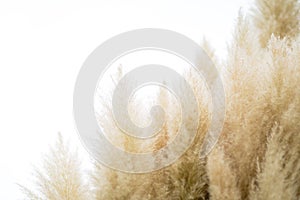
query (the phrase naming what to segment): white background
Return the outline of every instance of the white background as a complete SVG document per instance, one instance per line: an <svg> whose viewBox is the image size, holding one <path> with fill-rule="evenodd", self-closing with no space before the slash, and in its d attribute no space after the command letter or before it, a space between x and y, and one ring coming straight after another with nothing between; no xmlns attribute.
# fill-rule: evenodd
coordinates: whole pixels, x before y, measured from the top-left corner
<svg viewBox="0 0 300 200"><path fill-rule="evenodd" d="M72 110L72 97L75 80L82 64L91 51L108 38L125 31L140 28L161 28L173 30L185 35L200 43L204 35L216 49L219 56L224 57L226 50L226 44L230 39L236 17L240 8L248 9L253 0L147 0L125 0L71 1L53 0L49 1L35 0L24 1L20 0L0 0L0 7L0 199L22 199L22 195L16 183L27 183L31 176L32 165L38 164L43 153L47 151L49 146L55 139L59 131L67 138L71 138L72 143L84 152L79 142L73 121Z"/></svg>

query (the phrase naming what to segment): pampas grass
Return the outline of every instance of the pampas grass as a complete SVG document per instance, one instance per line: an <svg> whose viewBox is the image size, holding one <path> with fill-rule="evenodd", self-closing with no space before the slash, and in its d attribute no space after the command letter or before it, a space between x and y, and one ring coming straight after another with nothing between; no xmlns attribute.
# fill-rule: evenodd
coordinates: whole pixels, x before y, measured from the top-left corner
<svg viewBox="0 0 300 200"><path fill-rule="evenodd" d="M239 16L233 42L230 48L225 77L226 83L227 104L226 109L227 115L222 135L219 141L220 148L214 150L209 156L208 173L211 199L299 199L299 181L292 176L298 178L300 173L298 169L294 170L299 164L299 138L295 134L300 131L298 124L299 114L298 106L299 90L299 42L295 38L300 25L297 18L299 11L298 3L290 1L257 1L259 9L268 16L278 16L274 21L265 19L257 13L255 17L256 27L249 21L249 17ZM276 128L283 118L291 123L279 125L283 128L278 134L289 138L295 143L285 144L277 140ZM290 145L293 146L285 151L294 156L282 158L280 149ZM281 159L281 162L291 163L273 170L272 166L276 167L275 159ZM294 30L288 33L287 28L272 30L274 24L278 27L287 27L292 24ZM264 21L264 26L259 26L258 19ZM261 7L262 2L266 3L268 7ZM268 45L262 49L259 44ZM223 178L215 178L218 173ZM286 14L288 6L291 13ZM292 127L293 136L289 132ZM287 192L286 188L294 188ZM267 37L265 27L269 32ZM290 129L284 129L286 125ZM277 182L278 188L274 187ZM284 16L282 21L280 16ZM285 173L294 175L285 175Z"/></svg>
<svg viewBox="0 0 300 200"><path fill-rule="evenodd" d="M36 172L37 184L37 192L23 187L25 194L31 199L94 199L98 200L149 199L187 199L240 200L244 199L263 200L283 199L290 200L300 199L300 68L299 3L295 0L256 0L256 5L251 16L240 12L233 37L228 49L228 58L223 63L216 57L207 41L202 42L208 55L212 57L221 73L221 77L224 82L226 97L226 116L223 129L217 145L207 157L201 158L200 152L206 132L210 124L209 98L202 82L191 72L187 72L183 75L189 80L195 92L201 100L199 107L201 111L200 123L195 140L189 149L172 165L151 173L141 174L135 174L116 171L95 163L90 180L90 188L85 186L81 181L76 155L62 152L69 152L64 150L60 137L58 147L44 160L45 170ZM167 144L179 128L177 112L175 112L175 105L164 91L160 90L157 94L158 101L167 110L166 122L161 133L155 140L144 146L128 137L118 137L119 141L113 141L118 146L132 152L140 152L146 149L155 152ZM105 131L115 133L116 129L109 119L113 115L110 109L103 101L105 114L101 115L106 117L103 124ZM117 79L123 74L120 67ZM161 164L158 158L155 164Z"/></svg>
<svg viewBox="0 0 300 200"><path fill-rule="evenodd" d="M207 169L207 173L209 177L209 191L210 197L211 199L228 200L237 200L241 199L241 194L239 189L237 185L238 183L238 178L231 168L231 164L229 159L225 158L224 151L223 149L219 148L215 148L211 153L208 158Z"/></svg>
<svg viewBox="0 0 300 200"><path fill-rule="evenodd" d="M299 5L299 0L256 0L256 6L253 10L254 14L254 21L258 29L260 40L262 47L266 47L267 46L272 34L282 39L286 37L292 39L298 35L300 30L299 29L299 16L300 12Z"/></svg>
<svg viewBox="0 0 300 200"><path fill-rule="evenodd" d="M300 118L300 89L299 84L300 72L299 57L300 53L299 48L299 42L294 42L291 48L287 41L272 37L269 43L268 50L270 61L270 83L271 109L274 113L273 117L274 123L268 138L267 148L263 162L258 166L259 172L256 180L253 184L254 189L251 193L251 199L298 199L300 195L300 133L299 135L300 126L299 122Z"/></svg>
<svg viewBox="0 0 300 200"><path fill-rule="evenodd" d="M67 143L64 142L62 137L59 133L57 141L55 146L51 148L48 154L43 157L43 164L41 168L37 168L34 172L34 176L35 178L34 183L36 187L34 189L30 189L22 185L21 187L27 199L34 200L84 200L89 199L89 190L88 185L84 182L80 168L80 162L76 152L72 152L69 147Z"/></svg>

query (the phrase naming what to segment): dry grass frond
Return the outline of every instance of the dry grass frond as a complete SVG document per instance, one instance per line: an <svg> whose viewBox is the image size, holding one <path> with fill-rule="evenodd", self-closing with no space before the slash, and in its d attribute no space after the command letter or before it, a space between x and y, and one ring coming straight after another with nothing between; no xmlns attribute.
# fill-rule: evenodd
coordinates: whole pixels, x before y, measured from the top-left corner
<svg viewBox="0 0 300 200"><path fill-rule="evenodd" d="M43 158L43 169L36 169L34 174L36 181L35 179L36 190L31 190L23 186L22 186L24 193L28 199L37 200L85 200L89 198L89 189L82 179L82 175L80 171L80 164L79 159L76 153L70 151L69 147L63 140L61 135L59 134L57 142L54 148L51 148L50 152Z"/></svg>
<svg viewBox="0 0 300 200"><path fill-rule="evenodd" d="M299 28L299 15L300 17L299 0L256 0L256 7L254 10L254 22L257 27L260 34L260 42L262 47L266 47L270 39L272 34L273 34L277 37L283 38L286 37L292 38L296 37L299 33L300 29Z"/></svg>
<svg viewBox="0 0 300 200"><path fill-rule="evenodd" d="M92 175L93 184L93 197L89 196L80 176L79 164L76 156L67 149L60 136L57 147L44 159L44 171L36 171L37 185L37 192L21 187L29 199L47 199L54 200L58 199L73 200L81 199L114 200L138 200L142 199L155 200L167 199L174 200L214 199L219 200L239 200L246 199L261 200L282 199L293 200L300 199L300 50L299 19L300 8L298 0L256 0L255 16L250 18L240 13L237 22L232 42L229 47L228 58L225 65L220 71L224 82L226 97L226 117L223 129L217 145L207 158L202 159L200 154L204 139L210 125L210 97L205 84L192 70L182 75L188 80L199 100L200 118L196 136L190 148L172 165L152 173L140 174L133 174L120 172L95 164L95 169ZM103 99L103 112L99 116L104 130L112 139L116 138L113 144L127 151L139 153L143 150L155 152L167 145L181 127L179 114L176 110L176 105L162 89L157 95L157 100L166 110L167 116L154 116L157 121L166 120L163 129L157 137L145 144L118 133L118 129L112 121L113 115L110 107L104 105L107 99ZM185 134L190 135L194 124L193 117L189 117L187 122L182 126ZM220 65L208 43L204 41L203 46L207 53L212 58L219 69ZM123 76L121 67L116 75L115 82ZM194 109L187 107L188 113L193 116ZM217 74L213 73L209 77L213 81ZM156 159L155 164L160 165L162 160ZM209 65L203 61L198 62L203 65ZM133 114L138 114L138 107ZM129 166L132 160L128 160Z"/></svg>
<svg viewBox="0 0 300 200"><path fill-rule="evenodd" d="M226 106L226 118L224 124L223 131L219 143L222 147L224 151L224 158L230 165L232 172L227 176L234 174L237 178L237 188L239 191L234 192L241 195L242 199L246 198L248 194L250 184L256 173L256 163L257 159L261 160L264 154L266 135L263 133L265 128L269 126L266 115L264 111L266 109L264 89L266 87L264 81L265 77L264 70L264 65L261 61L263 54L258 47L256 41L256 35L252 33L252 28L248 21L240 14L233 43L230 48L229 56L225 78ZM224 194L224 196L229 195L231 194Z"/></svg>
<svg viewBox="0 0 300 200"><path fill-rule="evenodd" d="M268 47L270 72L269 86L270 96L270 110L273 114L272 119L274 123L268 142L267 149L263 162L259 167L260 171L257 180L254 184L254 188L251 195L253 199L298 199L300 194L299 192L300 188L300 127L299 123L300 117L300 80L299 43L294 43L291 48L286 39L282 40L278 38L272 37Z"/></svg>
<svg viewBox="0 0 300 200"><path fill-rule="evenodd" d="M166 169L166 180L163 182L167 189L164 193L160 193L160 199L174 199L183 200L187 199L190 200L194 200L198 199L201 200L208 199L208 182L205 168L206 164L205 160L195 156L195 157L184 155L182 158L170 167Z"/></svg>
<svg viewBox="0 0 300 200"><path fill-rule="evenodd" d="M200 101L198 106L199 106L200 115L199 124L196 135L192 144L182 156L172 165L162 170L164 178L160 184L162 190L158 190L158 199L178 199L183 200L187 199L191 200L198 199L208 199L208 181L206 171L206 159L200 159L201 148L203 144L204 138L209 126L209 113L207 92L203 82L203 80L198 80L199 77L195 77L192 72L188 71L185 75L190 82L191 87L192 86L195 93ZM185 125L192 127L192 123L195 123L195 121L190 121ZM187 127L185 134L193 134L188 131L189 129Z"/></svg>
<svg viewBox="0 0 300 200"><path fill-rule="evenodd" d="M299 125L292 124L293 126L288 128L295 129L289 131L282 127L278 125L273 128L272 133L269 139L268 143L268 147L265 155L265 159L260 169L257 180L254 184L250 199L257 200L279 200L283 199L290 200L295 200L300 198L300 142Z"/></svg>
<svg viewBox="0 0 300 200"><path fill-rule="evenodd" d="M298 97L299 99L299 54L299 46L297 42L292 43L286 39L280 39L272 36L267 49L261 49L256 45L255 40L251 32L251 25L249 24L240 17L241 22L238 23L236 35L237 35L230 53L228 68L226 79L227 87L226 86L227 102L226 106L227 117L224 125L223 134L219 143L223 148L225 161L229 161L229 165L232 171L222 175L226 177L232 177L232 173L237 178L236 183L237 185L235 194L240 193L241 199L245 199L249 198L249 193L258 171L256 166L261 164L267 156L267 140L275 124L281 121L283 116L288 116L289 120L296 120L298 111L295 107L299 105ZM290 109L289 115L284 114ZM297 123L292 126L297 129ZM228 198L233 192L229 191ZM291 107L295 109L292 113ZM235 195L230 198L237 198ZM223 193L223 197L227 195ZM210 171L215 169L209 169Z"/></svg>
<svg viewBox="0 0 300 200"><path fill-rule="evenodd" d="M238 181L236 176L231 168L230 161L231 160L225 158L223 150L220 148L216 148L209 154L206 168L208 176L209 182L209 189L210 199L215 200L237 200L241 199L241 196L240 191L237 185Z"/></svg>
<svg viewBox="0 0 300 200"><path fill-rule="evenodd" d="M94 199L99 200L105 199L110 200L129 199L133 196L135 188L136 180L130 178L131 174L128 174L111 169L107 168L96 163L95 164L95 169L92 176L94 192Z"/></svg>

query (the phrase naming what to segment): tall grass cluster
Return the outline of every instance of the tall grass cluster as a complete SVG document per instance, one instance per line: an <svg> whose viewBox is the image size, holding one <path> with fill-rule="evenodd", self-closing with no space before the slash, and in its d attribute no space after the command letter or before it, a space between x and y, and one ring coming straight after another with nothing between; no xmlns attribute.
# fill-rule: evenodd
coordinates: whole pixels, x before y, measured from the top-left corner
<svg viewBox="0 0 300 200"><path fill-rule="evenodd" d="M226 116L222 132L217 144L211 153L205 158L200 157L200 152L205 134L210 124L209 101L202 91L203 85L192 73L187 72L186 77L192 82L197 94L202 95L200 125L194 142L181 158L172 165L152 173L140 174L133 174L116 171L95 163L88 182L84 181L77 156L68 150L60 136L58 144L44 160L43 171L36 170L36 189L31 190L22 186L27 199L72 200L94 199L99 200L136 200L147 199L202 200L206 199L219 200L274 200L278 199L293 200L300 199L300 34L300 8L298 0L256 0L251 14L240 13L237 20L233 38L228 47L228 58L224 61L219 61L206 41L203 46L216 63L224 82L226 98ZM159 91L157 99L167 110L169 115L161 133L147 148L154 151L166 145L178 129L178 119L176 112L172 110L173 104L165 92ZM115 143L130 151L140 152L142 147L130 138L126 137ZM107 123L104 128L109 132L111 124ZM110 112L108 107L103 115L108 116Z"/></svg>

